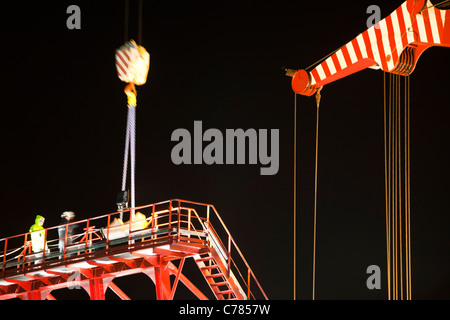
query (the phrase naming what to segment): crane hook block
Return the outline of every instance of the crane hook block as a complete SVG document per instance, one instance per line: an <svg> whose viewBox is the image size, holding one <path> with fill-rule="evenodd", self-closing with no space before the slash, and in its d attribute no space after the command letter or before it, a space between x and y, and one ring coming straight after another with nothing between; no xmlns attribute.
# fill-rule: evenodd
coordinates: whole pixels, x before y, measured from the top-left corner
<svg viewBox="0 0 450 320"><path fill-rule="evenodd" d="M134 83L132 82L125 87L124 91L127 96L127 101L128 107L136 107L137 103L137 100L136 96L137 94Z"/></svg>
<svg viewBox="0 0 450 320"><path fill-rule="evenodd" d="M450 8L432 4L440 1L437 0L407 0L391 14L371 27L343 46L333 52L311 70L299 70L293 74L288 72L292 79L291 85L294 92L307 96L311 96L324 85L368 68L385 71L394 74L405 76L410 75L415 69L418 59L425 50L433 46L450 47Z"/></svg>
<svg viewBox="0 0 450 320"><path fill-rule="evenodd" d="M150 56L144 47L137 45L134 40L126 42L126 43L116 50L115 57L116 67L119 79L127 83L133 83L137 85L142 85L146 83L150 62Z"/></svg>

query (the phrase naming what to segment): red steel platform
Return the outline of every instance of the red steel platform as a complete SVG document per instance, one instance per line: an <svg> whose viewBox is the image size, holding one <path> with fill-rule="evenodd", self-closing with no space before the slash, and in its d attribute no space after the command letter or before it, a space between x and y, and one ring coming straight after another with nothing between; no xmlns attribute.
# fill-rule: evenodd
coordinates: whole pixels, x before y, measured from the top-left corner
<svg viewBox="0 0 450 320"><path fill-rule="evenodd" d="M68 244L67 232L64 238L58 237L58 226L45 229L45 238L49 249L42 252L31 252L30 232L0 240L1 259L0 272L0 300L16 298L31 300L55 299L51 292L63 288L84 288L92 300L105 300L105 291L109 288L122 299L127 300L131 299L113 281L117 278L139 273L146 275L155 283L157 300L168 300L173 299L180 280L198 299L207 300L207 295L199 289L189 275L182 272L186 259L192 259L198 267L205 281L216 299L227 300L268 299L265 293L227 228L213 205L175 199L71 223L77 228L77 233L71 237L73 241L60 252L57 245L60 240ZM219 229L214 229L213 224Z"/></svg>

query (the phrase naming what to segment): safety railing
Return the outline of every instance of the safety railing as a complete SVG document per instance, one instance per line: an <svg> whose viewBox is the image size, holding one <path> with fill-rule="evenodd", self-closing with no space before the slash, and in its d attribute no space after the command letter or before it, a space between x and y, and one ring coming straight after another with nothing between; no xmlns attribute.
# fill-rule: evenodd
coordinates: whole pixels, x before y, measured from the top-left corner
<svg viewBox="0 0 450 320"><path fill-rule="evenodd" d="M206 204L190 201L176 199L171 201L174 203L178 203L179 206L189 206L192 210L196 210L202 219L205 230L208 234L208 241L218 241L219 253L223 255L227 264L227 276L232 272L239 277L236 277L240 284L245 290L248 299L267 300L268 298L257 278L225 224L215 207L210 204Z"/></svg>
<svg viewBox="0 0 450 320"><path fill-rule="evenodd" d="M214 211L214 217L218 219L220 223L216 228L219 226L225 230L226 238L221 237L226 240L227 244L226 251L228 258L228 271L233 270L240 276L240 283L244 283L247 290L246 291L248 299L263 299L267 300L268 298L257 278L234 239L225 225L219 214L213 205L209 205L210 210ZM207 223L212 232L216 233L216 231L213 227L213 223L208 219ZM217 239L222 239L219 235ZM221 246L225 247L223 242Z"/></svg>
<svg viewBox="0 0 450 320"><path fill-rule="evenodd" d="M239 282L246 292L248 299L268 299L259 282L227 228L213 205L177 199L174 199L83 220L71 222L67 224L48 228L42 230L43 236L45 248L38 251L34 250L30 232L6 238L0 240L0 272L0 279L9 276L38 269L43 269L119 253L158 245L168 242L183 242L193 245L204 246L209 245L213 242L219 250L227 264L227 273L233 272L237 277Z"/></svg>

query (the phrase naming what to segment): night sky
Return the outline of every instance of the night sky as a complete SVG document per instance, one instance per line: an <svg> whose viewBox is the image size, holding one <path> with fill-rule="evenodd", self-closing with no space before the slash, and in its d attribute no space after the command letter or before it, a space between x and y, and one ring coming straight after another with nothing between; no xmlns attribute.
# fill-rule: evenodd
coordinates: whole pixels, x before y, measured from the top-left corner
<svg viewBox="0 0 450 320"><path fill-rule="evenodd" d="M138 87L137 127L136 202L141 205L177 198L214 204L270 299L293 299L293 164L294 94L281 66L296 69L305 68L348 42L367 29L367 6L379 4L383 19L400 5L403 1L278 1L144 1L142 44L152 56L147 84ZM46 217L45 227L58 225L62 211L73 210L80 220L116 211L116 195L121 186L126 120L126 98L115 68L114 52L124 41L124 1L62 1L11 2L1 7L2 60L1 191L0 238L27 232L37 213ZM328 85L321 92L317 226L316 299L387 299L383 123L383 72L368 69ZM450 49L434 47L423 53L411 78L411 165L412 285L413 299L450 299L450 245L448 197L450 190L448 104ZM203 121L203 129L280 129L279 172L271 176L260 175L260 165L174 165L171 159L172 131L184 127L192 133L195 120ZM298 266L297 299L311 299L314 189L315 97L298 96L297 212ZM132 298L146 299L151 297L139 276L115 282ZM382 271L382 290L367 290L368 265L379 265ZM66 8L73 3L81 8L81 30L68 30ZM131 1L129 38L137 39L137 1Z"/></svg>

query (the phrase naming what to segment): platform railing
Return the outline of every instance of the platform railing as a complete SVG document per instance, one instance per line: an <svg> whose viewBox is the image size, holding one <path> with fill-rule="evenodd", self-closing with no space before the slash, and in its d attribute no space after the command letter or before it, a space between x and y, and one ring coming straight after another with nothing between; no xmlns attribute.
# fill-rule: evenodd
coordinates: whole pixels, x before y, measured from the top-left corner
<svg viewBox="0 0 450 320"><path fill-rule="evenodd" d="M205 231L210 232L218 239L219 245L225 253L227 264L227 274L233 270L240 276L239 283L246 288L246 292L248 299L268 299L268 298L256 276L230 232L216 209L213 205L184 200L176 199L171 201L178 204L180 206L197 206L204 213L200 215L204 224Z"/></svg>
<svg viewBox="0 0 450 320"><path fill-rule="evenodd" d="M213 205L178 199L174 199L152 204L72 222L67 224L43 229L46 248L39 252L32 252L31 232L0 239L0 259L1 267L0 279L11 274L29 271L35 268L45 268L68 262L76 262L102 255L104 256L121 250L125 247L129 250L152 245L168 239L172 241L185 241L190 243L205 244L217 241L226 261L228 277L231 272L238 275L241 286L246 289L248 299L268 299L258 280L216 209ZM76 232L69 237L68 233L69 227L75 228ZM59 235L58 230L63 230L64 236ZM63 250L58 249L60 241L63 246Z"/></svg>

